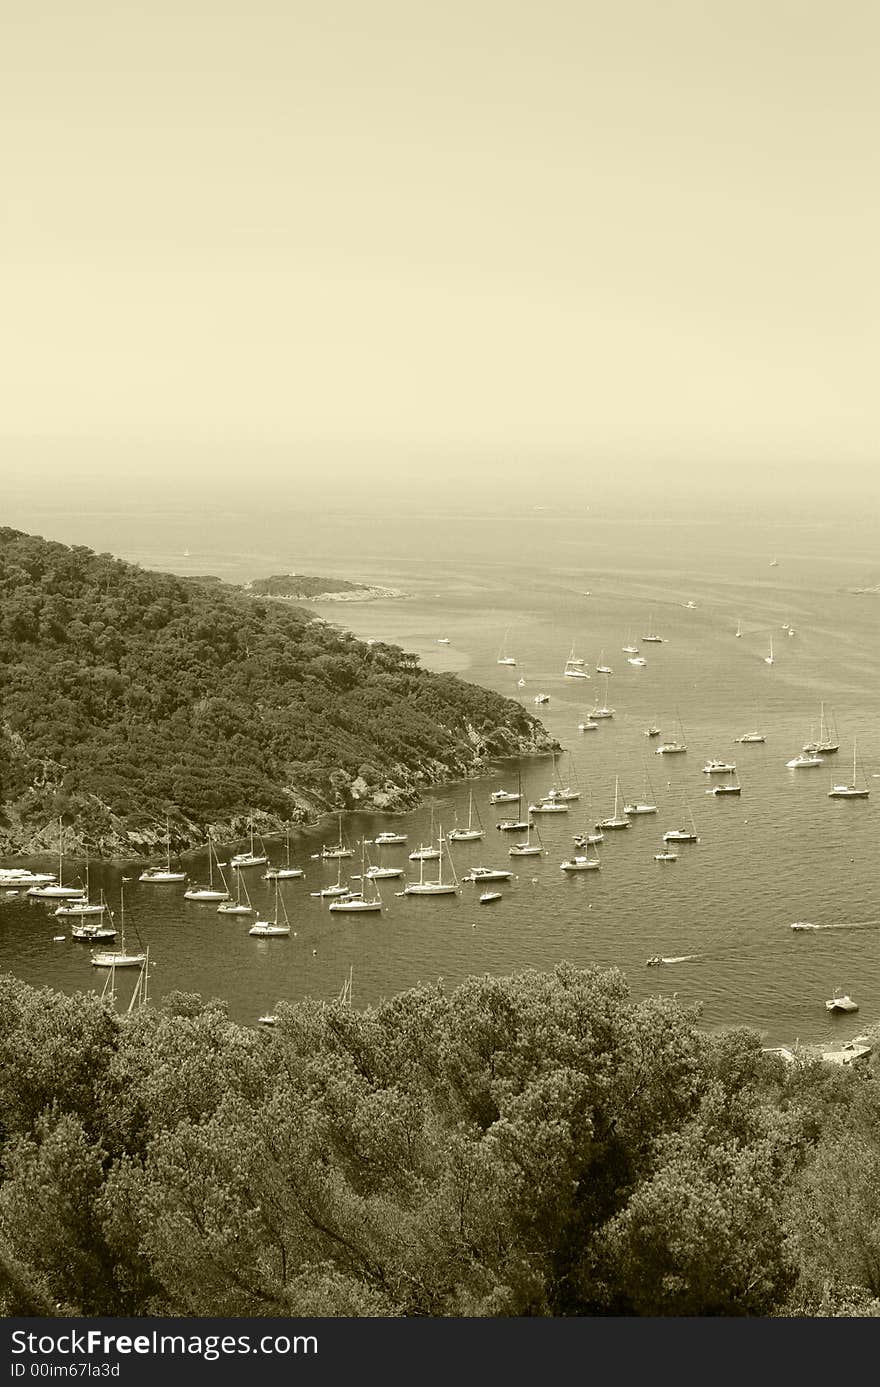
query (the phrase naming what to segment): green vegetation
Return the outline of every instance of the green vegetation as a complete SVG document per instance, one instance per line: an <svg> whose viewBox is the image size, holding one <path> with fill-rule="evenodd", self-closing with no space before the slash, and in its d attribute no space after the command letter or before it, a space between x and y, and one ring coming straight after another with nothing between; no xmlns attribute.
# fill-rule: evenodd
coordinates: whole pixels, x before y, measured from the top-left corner
<svg viewBox="0 0 880 1387"><path fill-rule="evenodd" d="M255 595L310 599L327 594L336 593L368 592L370 589L361 584L341 579L325 578L306 575L275 575L262 579L256 579L247 585L250 592Z"/></svg>
<svg viewBox="0 0 880 1387"><path fill-rule="evenodd" d="M158 1009L118 1017L93 995L68 997L0 977L0 1310L7 1314L164 1315L723 1315L880 1314L880 1085L876 1072L787 1067L746 1030L706 1036L694 1013L667 999L629 1000L620 973L560 965L553 974L471 979L454 991L422 986L360 1015L340 1003L280 1005L275 1029L247 1030L230 1022L221 1003L175 993Z"/></svg>
<svg viewBox="0 0 880 1387"><path fill-rule="evenodd" d="M301 818L311 811L367 804L393 808L415 803L424 784L471 774L493 757L546 749L552 744L539 724L516 703L450 676L420 670L416 657L388 644L364 644L290 604L255 599L239 589L147 571L104 555L0 528L0 851L35 851L52 840L38 837L47 822L62 814L72 837L95 854L139 854L163 836L165 814L170 813L175 848L203 841L205 824L240 827L251 810L264 830Z"/></svg>

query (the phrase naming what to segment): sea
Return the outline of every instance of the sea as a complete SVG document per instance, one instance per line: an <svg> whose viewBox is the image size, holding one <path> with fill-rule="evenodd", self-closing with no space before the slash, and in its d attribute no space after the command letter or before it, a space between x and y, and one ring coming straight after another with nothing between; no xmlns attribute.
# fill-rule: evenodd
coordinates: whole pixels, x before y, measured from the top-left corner
<svg viewBox="0 0 880 1387"><path fill-rule="evenodd" d="M353 1005L367 1006L423 982L453 987L469 975L549 970L562 961L624 970L633 997L662 993L699 1007L706 1028L748 1026L768 1044L838 1044L880 1020L880 595L867 591L880 580L880 525L872 507L824 512L779 501L772 516L753 504L717 508L661 504L662 489L604 509L519 476L519 486L472 499L444 482L408 501L404 480L388 495L334 493L328 506L285 492L275 505L255 504L253 495L176 507L166 496L145 495L138 506L43 504L12 513L8 522L52 539L89 545L154 569L234 581L294 571L354 579L402 593L370 602L309 604L315 614L365 639L396 642L432 670L447 671L520 701L558 738L563 754L498 763L479 779L434 787L418 810L403 815L345 814L342 828L356 855L343 864L346 874L360 871L360 842L390 828L408 835L405 846L369 850L372 860L414 871L407 854L438 830L466 823L470 794L486 834L480 842L452 845L452 865L460 878L475 864L514 869L495 903L480 904L481 887L463 883L456 897L402 897L402 879L381 881L384 911L359 917L333 914L315 893L337 878L337 864L315 856L339 834L335 815L291 836L291 856L306 874L281 888L293 930L288 938L252 939L249 917L224 917L212 906L183 901L183 887L140 884L132 864L91 865L91 885L117 906L124 874L128 941L150 946L152 996L180 990L226 999L232 1017L251 1025L282 1000L337 997L349 979ZM107 978L48 905L19 893L0 896L0 949L4 968L28 983L72 991L103 988ZM520 784L530 800L563 783L580 792L567 813L538 818L544 856L516 860L495 824L517 806L489 804L490 793ZM573 853L573 837L612 812L616 780L623 800L649 795L660 809L600 844L601 870L570 877L559 865ZM789 769L786 764L818 729L821 707L839 734L840 751L819 768ZM735 762L741 796L710 796L709 757ZM679 845L676 862L656 862L663 832L694 822L700 842ZM256 867L245 872L248 892L261 917L274 914L273 889ZM851 779L855 739L858 777L872 792L866 801L829 799L832 783ZM605 662L611 717L589 733L577 730L591 706L606 700ZM824 1004L837 988L852 995L861 1009L854 1015L831 1015ZM656 755L657 743L680 736L687 742L684 756ZM562 676L572 652L591 676L590 682ZM183 860L192 877L207 874L203 852ZM119 976L118 1006L126 1006L134 979ZM646 666L628 664L627 644L638 646ZM736 738L758 730L762 744L737 745ZM282 859L283 842L267 843L273 862ZM85 864L71 860L64 876L81 874ZM815 930L792 932L794 921L810 922ZM222 861L243 844L222 844ZM502 648L517 665L499 665Z"/></svg>

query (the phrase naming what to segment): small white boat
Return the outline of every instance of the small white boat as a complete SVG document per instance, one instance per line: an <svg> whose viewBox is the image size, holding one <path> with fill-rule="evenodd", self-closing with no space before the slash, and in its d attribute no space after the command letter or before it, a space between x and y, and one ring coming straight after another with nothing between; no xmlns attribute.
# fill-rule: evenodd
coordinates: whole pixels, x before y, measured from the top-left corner
<svg viewBox="0 0 880 1387"><path fill-rule="evenodd" d="M508 628L504 636L499 652L496 663L502 666L516 666L516 658L507 651L507 641L509 634L510 628Z"/></svg>
<svg viewBox="0 0 880 1387"><path fill-rule="evenodd" d="M815 931L819 928L816 924L805 921L795 921L790 924L790 930L798 932L804 932Z"/></svg>
<svg viewBox="0 0 880 1387"><path fill-rule="evenodd" d="M851 1013L859 1010L858 1004L847 994L842 994L836 991L830 999L826 1000L825 1005L829 1011Z"/></svg>
<svg viewBox="0 0 880 1387"><path fill-rule="evenodd" d="M549 814L560 814L569 812L567 804L558 800L542 800L537 803L529 805L529 813L546 815Z"/></svg>
<svg viewBox="0 0 880 1387"><path fill-rule="evenodd" d="M565 663L563 671L563 676L568 678L577 679L588 680L592 677L584 668L584 660L580 658L576 658L574 652L576 647L573 645L569 656Z"/></svg>
<svg viewBox="0 0 880 1387"><path fill-rule="evenodd" d="M763 744L766 740L764 734L757 732L751 732L734 739L735 743L747 745L750 744Z"/></svg>
<svg viewBox="0 0 880 1387"><path fill-rule="evenodd" d="M0 888L17 888L29 886L38 886L56 881L56 873L37 873L21 868L5 868L0 870Z"/></svg>
<svg viewBox="0 0 880 1387"><path fill-rule="evenodd" d="M223 889L214 886L213 871L215 856L212 839L208 838L208 853L209 881L207 885L197 885L189 887L184 893L184 899L199 902L218 902L230 900L230 893L218 861L217 865L223 884Z"/></svg>
<svg viewBox="0 0 880 1387"><path fill-rule="evenodd" d="M709 759L702 769L704 774L728 774L736 771L736 767L735 763L729 763L716 759Z"/></svg>
<svg viewBox="0 0 880 1387"><path fill-rule="evenodd" d="M480 904L487 904L502 899L502 893L497 891L488 891L482 893L479 898Z"/></svg>
<svg viewBox="0 0 880 1387"><path fill-rule="evenodd" d="M645 730L644 734L647 738L652 739L660 735L661 735L661 729L655 725L651 725Z"/></svg>
<svg viewBox="0 0 880 1387"><path fill-rule="evenodd" d="M588 871L600 869L601 863L598 857L593 857L576 855L560 864L560 870L568 874L575 874Z"/></svg>
<svg viewBox="0 0 880 1387"><path fill-rule="evenodd" d="M520 802L521 797L521 792L511 792L504 789L500 789L491 793L489 800L491 804Z"/></svg>
<svg viewBox="0 0 880 1387"><path fill-rule="evenodd" d="M597 730L599 725L597 721L589 719L579 723L578 728L579 732L584 733Z"/></svg>
<svg viewBox="0 0 880 1387"><path fill-rule="evenodd" d="M645 667L647 664L647 660L639 655L635 657L629 657L627 661L630 665L637 667Z"/></svg>
<svg viewBox="0 0 880 1387"><path fill-rule="evenodd" d="M483 866L478 866L471 869L463 879L470 882L488 881L508 881L512 879L514 873L508 869L491 868Z"/></svg>
<svg viewBox="0 0 880 1387"><path fill-rule="evenodd" d="M730 795L739 796L741 793L741 785L735 775L735 771L731 773L731 777L727 782L714 785L707 789L705 793L715 796Z"/></svg>
<svg viewBox="0 0 880 1387"><path fill-rule="evenodd" d="M286 854L284 866L275 866L268 864L262 879L269 881L274 880L297 879L304 876L304 870L291 864L290 851L290 834L288 829L286 833Z"/></svg>
<svg viewBox="0 0 880 1387"><path fill-rule="evenodd" d="M687 752L687 745L684 736L683 727L679 718L679 738L663 743L655 749L655 754L662 755L672 755L683 754Z"/></svg>
<svg viewBox="0 0 880 1387"><path fill-rule="evenodd" d="M630 803L624 803L623 813L628 816L638 816L655 814L659 811L654 799L653 791L646 769L645 773L644 786L645 791L643 800L636 800Z"/></svg>
<svg viewBox="0 0 880 1387"><path fill-rule="evenodd" d="M530 820L511 819L501 821L496 824L496 828L502 832L515 832L526 831L530 826Z"/></svg>
<svg viewBox="0 0 880 1387"><path fill-rule="evenodd" d="M76 886L60 884L49 884L38 886L31 886L26 893L29 897L40 899L60 899L85 900L85 890L83 886Z"/></svg>
<svg viewBox="0 0 880 1387"><path fill-rule="evenodd" d="M392 879L401 877L403 874L403 868L380 866L371 866L366 871L365 875L368 880L381 879Z"/></svg>
<svg viewBox="0 0 880 1387"><path fill-rule="evenodd" d="M612 815L596 823L595 827L603 831L629 829L631 826L629 818L619 812L619 777L615 777L614 803Z"/></svg>
<svg viewBox="0 0 880 1387"><path fill-rule="evenodd" d="M772 637L771 635L769 647L769 654L763 658L763 662L768 665L773 665L775 661L774 662L773 644Z"/></svg>
<svg viewBox="0 0 880 1387"><path fill-rule="evenodd" d="M454 828L448 834L448 841L472 842L482 840L484 832L480 818L474 804L473 793L469 791L469 805L467 826L463 828ZM474 821L476 816L476 824Z"/></svg>
<svg viewBox="0 0 880 1387"><path fill-rule="evenodd" d="M545 693L540 693L534 697L533 702L538 705L549 703L550 699L549 695Z"/></svg>
<svg viewBox="0 0 880 1387"><path fill-rule="evenodd" d="M432 845L421 845L418 849L413 850L408 856L408 860L413 861L434 861L440 858L440 848Z"/></svg>
<svg viewBox="0 0 880 1387"><path fill-rule="evenodd" d="M596 666L596 672L605 675L613 675L613 669L604 662L604 649L600 654L599 660Z"/></svg>
<svg viewBox="0 0 880 1387"><path fill-rule="evenodd" d="M697 604L692 600L690 600L684 604L685 609L693 610L697 609Z"/></svg>
<svg viewBox="0 0 880 1387"><path fill-rule="evenodd" d="M139 882L147 884L167 884L176 883L186 880L186 872L179 869L172 869L170 847L170 818L166 815L166 863L164 867L156 866L145 868L139 877Z"/></svg>
<svg viewBox="0 0 880 1387"><path fill-rule="evenodd" d="M867 799L870 793L867 784L861 785L857 784L857 763L856 740L854 737L853 748L853 770L851 782L834 784L828 793L829 797L840 799Z"/></svg>
<svg viewBox="0 0 880 1387"><path fill-rule="evenodd" d="M407 835L402 833L391 831L385 831L377 835L373 842L378 847L405 844L407 841Z"/></svg>
<svg viewBox="0 0 880 1387"><path fill-rule="evenodd" d="M508 850L508 855L512 857L543 855L544 849L538 844L533 844L527 840L527 842L519 843L512 845Z"/></svg>
<svg viewBox="0 0 880 1387"><path fill-rule="evenodd" d="M236 900L224 900L217 906L217 913L233 915L252 915L254 911L248 894L246 885L239 873L236 878ZM242 891L245 895L242 900Z"/></svg>
<svg viewBox="0 0 880 1387"><path fill-rule="evenodd" d="M654 860L663 862L668 861L674 861L678 860L678 854L674 851L665 847L662 850L654 854Z"/></svg>
<svg viewBox="0 0 880 1387"><path fill-rule="evenodd" d="M788 768L804 768L822 766L824 763L820 756L813 754L801 753L786 763Z"/></svg>
<svg viewBox="0 0 880 1387"><path fill-rule="evenodd" d="M449 638L437 638L436 643L446 645L450 644Z"/></svg>
<svg viewBox="0 0 880 1387"><path fill-rule="evenodd" d="M734 634L737 638L741 638L743 634L741 618L738 618L737 624L737 628Z"/></svg>
<svg viewBox="0 0 880 1387"><path fill-rule="evenodd" d="M575 835L573 838L574 845L579 848L585 848L605 841L603 832L586 832L588 833Z"/></svg>
<svg viewBox="0 0 880 1387"><path fill-rule="evenodd" d="M250 936L259 937L282 937L291 935L291 926L284 901L280 894L279 883L275 880L275 907L273 921L258 919L250 928L248 932ZM279 912L283 918L279 919Z"/></svg>
<svg viewBox="0 0 880 1387"><path fill-rule="evenodd" d="M129 952L126 946L125 933L124 878L120 885L120 949L103 952L96 952L91 955L91 963L93 967L109 968L114 969L132 967L141 967L146 963L147 955L145 951Z"/></svg>
<svg viewBox="0 0 880 1387"><path fill-rule="evenodd" d="M684 829L677 829L665 832L663 836L665 842L699 842L699 838L695 831Z"/></svg>
<svg viewBox="0 0 880 1387"><path fill-rule="evenodd" d="M103 892L101 903L89 901L85 899L74 901L66 905L60 905L52 912L55 917L80 918L91 916L102 916L108 907L103 903Z"/></svg>

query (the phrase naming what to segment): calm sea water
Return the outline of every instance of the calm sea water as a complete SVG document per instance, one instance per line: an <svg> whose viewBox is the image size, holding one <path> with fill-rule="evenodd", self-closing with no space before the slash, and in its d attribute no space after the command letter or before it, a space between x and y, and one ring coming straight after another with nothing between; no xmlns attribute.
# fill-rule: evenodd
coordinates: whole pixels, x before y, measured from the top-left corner
<svg viewBox="0 0 880 1387"><path fill-rule="evenodd" d="M311 893L335 878L337 865L310 860L337 832L333 818L294 837L293 852L306 877L282 887L294 932L290 939L251 940L247 918L221 917L214 907L182 901L182 886L126 886L127 915L151 950L153 992L177 988L228 998L233 1016L249 1023L280 999L335 996L352 969L354 1004L368 1004L421 981L553 966L558 960L623 967L635 996L659 991L702 1004L705 1024L756 1026L770 1042L840 1040L880 1017L880 858L880 597L854 596L846 589L878 582L877 526L873 518L702 519L651 515L599 519L580 508L531 509L508 499L495 511L468 514L464 505L371 513L221 512L201 523L191 514L16 516L11 523L178 573L212 573L235 581L295 569L362 579L405 590L405 600L317 608L361 637L388 639L420 654L426 667L451 670L528 704L540 690L551 698L538 713L566 750L559 773L582 792L568 814L539 819L546 856L511 860L488 793L503 784L537 797L553 783L550 758L502 765L487 779L437 789L432 808L443 828L465 820L471 788L486 830L484 842L452 848L458 873L476 864L512 866L517 876L494 905L479 906L477 889L466 884L455 899L401 899L399 882L382 882L384 913L362 918L333 915ZM29 982L73 990L104 985L84 945L52 938L69 932L47 906L19 895L0 898L0 945L4 966ZM646 771L660 811L605 839L601 871L569 879L559 869L577 831L611 811L616 776L626 797L642 796ZM407 847L382 849L381 861L407 866L407 851L430 835L429 804L404 817L349 814L343 827L352 843L392 825L409 835ZM821 700L837 722L842 750L824 768L798 771L785 767L817 724ZM709 797L702 766L709 756L736 761L742 797ZM854 736L872 797L854 803L827 798L832 779L849 779ZM687 821L691 812L701 838L668 864L653 861L663 831ZM601 653L614 670L607 694L616 716L584 735L576 727L591 704L604 696L604 679L593 671ZM681 722L689 749L685 757L660 757L643 731L653 721L674 736ZM832 1018L823 1002L838 985L860 1002L859 1016ZM654 628L665 644L640 646L648 667L632 668L620 648ZM593 675L590 684L561 677L572 644ZM92 883L118 901L120 868L92 868ZM257 869L246 875L259 912L272 911L270 890ZM764 745L734 746L734 737L756 729L766 734ZM691 959L655 970L644 966L653 954ZM495 663L505 632L516 669ZM791 932L794 919L823 926L809 935ZM204 875L204 856L186 862L192 876ZM775 663L764 664L772 638Z"/></svg>

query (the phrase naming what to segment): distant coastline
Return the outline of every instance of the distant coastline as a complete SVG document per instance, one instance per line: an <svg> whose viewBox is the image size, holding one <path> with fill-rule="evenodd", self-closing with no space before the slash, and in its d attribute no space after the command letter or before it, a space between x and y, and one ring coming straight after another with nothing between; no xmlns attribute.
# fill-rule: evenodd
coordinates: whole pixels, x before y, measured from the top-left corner
<svg viewBox="0 0 880 1387"><path fill-rule="evenodd" d="M399 599L407 596L401 590L374 585L369 585L349 580L328 578L302 574L286 574L251 580L242 585L243 590L256 597L278 599L285 601L310 601L363 602L381 599Z"/></svg>

